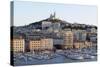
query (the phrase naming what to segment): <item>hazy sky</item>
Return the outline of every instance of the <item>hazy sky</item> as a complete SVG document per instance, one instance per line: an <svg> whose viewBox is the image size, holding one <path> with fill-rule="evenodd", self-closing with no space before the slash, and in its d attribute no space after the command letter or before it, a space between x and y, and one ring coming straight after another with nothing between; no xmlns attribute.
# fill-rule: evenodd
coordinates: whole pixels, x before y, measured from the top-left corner
<svg viewBox="0 0 100 67"><path fill-rule="evenodd" d="M14 1L14 25L17 26L26 25L30 23L32 23L36 21L40 21L40 20L48 18L52 12L53 13L56 12L56 17L71 23L78 22L76 23L90 24L97 25L97 7L95 6L87 6L81 5L63 4L47 3L34 2L28 1Z"/></svg>

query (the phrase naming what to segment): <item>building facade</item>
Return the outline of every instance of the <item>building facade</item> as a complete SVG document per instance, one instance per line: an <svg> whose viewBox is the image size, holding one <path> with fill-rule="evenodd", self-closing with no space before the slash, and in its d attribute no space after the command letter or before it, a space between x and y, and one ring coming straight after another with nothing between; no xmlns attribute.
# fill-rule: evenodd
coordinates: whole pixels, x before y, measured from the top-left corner
<svg viewBox="0 0 100 67"><path fill-rule="evenodd" d="M38 39L34 40L34 39L29 41L29 47L30 51L39 50L47 50L45 49L50 50L54 49L53 48L53 39L49 38L41 38L43 39Z"/></svg>
<svg viewBox="0 0 100 67"><path fill-rule="evenodd" d="M60 25L61 27L60 22L53 22L52 25L54 33L55 32L59 32L60 30Z"/></svg>
<svg viewBox="0 0 100 67"><path fill-rule="evenodd" d="M44 38L42 39L41 40L41 44L43 45L43 49L52 50L53 48L53 39L51 38Z"/></svg>
<svg viewBox="0 0 100 67"><path fill-rule="evenodd" d="M87 47L85 46L85 42L83 41L76 41L78 42L74 42L74 48L79 49Z"/></svg>
<svg viewBox="0 0 100 67"><path fill-rule="evenodd" d="M11 51L16 52L24 52L25 50L25 40L22 38L13 38L11 41Z"/></svg>
<svg viewBox="0 0 100 67"><path fill-rule="evenodd" d="M73 48L73 32L71 31L65 31L64 34L64 47L65 49L69 48Z"/></svg>
<svg viewBox="0 0 100 67"><path fill-rule="evenodd" d="M53 31L52 26L52 22L47 21L43 21L42 24L42 30L46 30L47 32L47 30L51 32Z"/></svg>
<svg viewBox="0 0 100 67"><path fill-rule="evenodd" d="M88 41L85 41L86 48L87 47L92 47L93 46L92 42Z"/></svg>
<svg viewBox="0 0 100 67"><path fill-rule="evenodd" d="M75 31L74 32L74 40L77 41L86 41L86 35L87 37L86 31L82 30L77 30Z"/></svg>
<svg viewBox="0 0 100 67"><path fill-rule="evenodd" d="M97 33L97 29L95 28L91 28L91 33Z"/></svg>
<svg viewBox="0 0 100 67"><path fill-rule="evenodd" d="M30 40L29 43L29 49L30 51L37 50L42 48L40 39L33 39L35 40Z"/></svg>

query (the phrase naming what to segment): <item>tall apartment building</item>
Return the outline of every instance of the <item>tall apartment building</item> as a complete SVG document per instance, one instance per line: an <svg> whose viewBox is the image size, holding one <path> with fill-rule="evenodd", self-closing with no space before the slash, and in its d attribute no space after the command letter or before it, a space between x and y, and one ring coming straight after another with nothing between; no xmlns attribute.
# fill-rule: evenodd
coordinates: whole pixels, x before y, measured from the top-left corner
<svg viewBox="0 0 100 67"><path fill-rule="evenodd" d="M16 52L24 52L25 48L25 40L21 37L16 37L18 38L14 37L11 41L11 51Z"/></svg>
<svg viewBox="0 0 100 67"><path fill-rule="evenodd" d="M65 49L69 48L73 48L73 32L71 31L65 31L64 34L64 47Z"/></svg>

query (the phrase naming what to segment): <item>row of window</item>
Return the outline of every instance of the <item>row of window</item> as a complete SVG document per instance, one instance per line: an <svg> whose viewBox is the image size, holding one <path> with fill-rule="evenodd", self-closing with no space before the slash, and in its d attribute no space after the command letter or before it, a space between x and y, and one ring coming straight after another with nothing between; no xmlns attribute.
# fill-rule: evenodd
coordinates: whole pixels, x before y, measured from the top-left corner
<svg viewBox="0 0 100 67"><path fill-rule="evenodd" d="M15 46L12 48L23 48L23 46Z"/></svg>
<svg viewBox="0 0 100 67"><path fill-rule="evenodd" d="M13 51L18 50L24 50L22 49L16 49L18 48L12 50L15 50Z"/></svg>
<svg viewBox="0 0 100 67"><path fill-rule="evenodd" d="M21 41L12 41L15 42L25 42L23 40Z"/></svg>
<svg viewBox="0 0 100 67"><path fill-rule="evenodd" d="M14 45L11 47L23 47L23 45Z"/></svg>
<svg viewBox="0 0 100 67"><path fill-rule="evenodd" d="M33 49L51 49L53 47L37 47L33 48L29 48L32 50Z"/></svg>

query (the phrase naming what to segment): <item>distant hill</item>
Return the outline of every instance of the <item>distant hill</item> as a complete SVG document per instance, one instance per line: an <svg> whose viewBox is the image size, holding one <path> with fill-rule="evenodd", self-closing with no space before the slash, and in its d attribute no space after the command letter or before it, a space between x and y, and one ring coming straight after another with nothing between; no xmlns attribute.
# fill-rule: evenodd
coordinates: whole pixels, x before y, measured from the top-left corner
<svg viewBox="0 0 100 67"><path fill-rule="evenodd" d="M28 24L30 25L18 26L12 26L11 28L13 31L13 33L23 33L30 34L34 28L36 30L39 30L37 29L42 30L42 24L45 23L49 22L53 25L60 24L60 29L63 29L61 30L69 28L72 29L79 29L86 30L88 28L93 28L97 29L97 26L93 25L89 25L76 23L70 23L68 22L55 17L55 13L54 15L50 15L50 17L46 19L39 21ZM50 25L46 25L48 26ZM51 27L52 27L52 26L51 25ZM47 28L48 28L49 27L47 27Z"/></svg>

